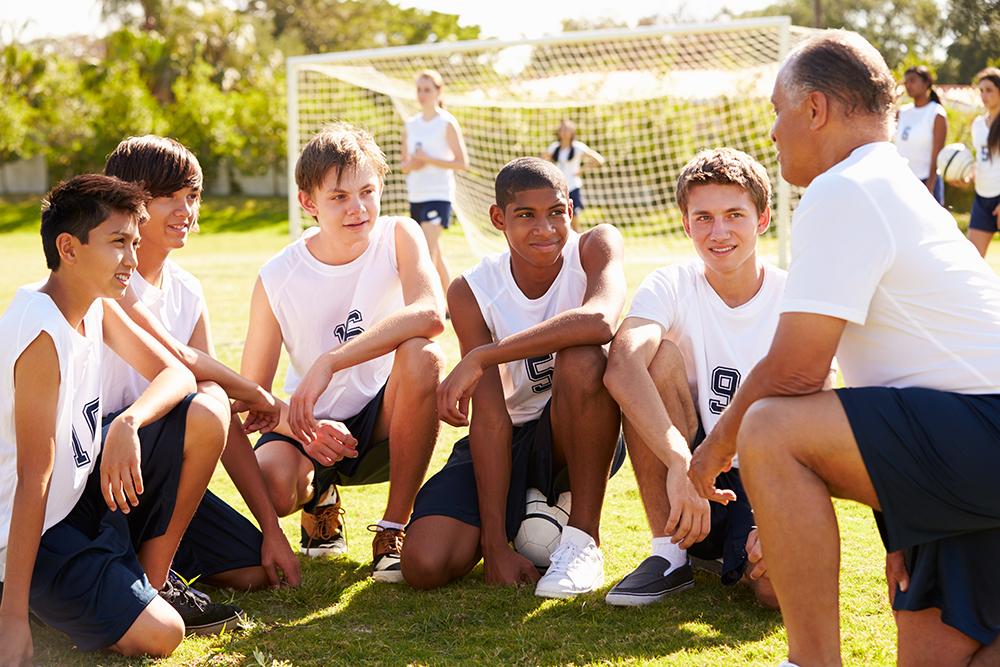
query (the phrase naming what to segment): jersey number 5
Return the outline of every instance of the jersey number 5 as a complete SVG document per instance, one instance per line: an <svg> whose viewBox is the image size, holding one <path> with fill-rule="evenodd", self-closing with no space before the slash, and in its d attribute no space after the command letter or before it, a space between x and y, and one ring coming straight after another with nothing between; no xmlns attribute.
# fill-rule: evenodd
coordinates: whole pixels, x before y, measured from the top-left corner
<svg viewBox="0 0 1000 667"><path fill-rule="evenodd" d="M713 370L711 381L713 393L719 398L709 398L709 408L713 414L721 414L731 401L737 390L741 379L741 376L738 370L726 367L717 367Z"/></svg>
<svg viewBox="0 0 1000 667"><path fill-rule="evenodd" d="M97 417L100 403L99 399L95 399L85 405L83 411L84 417L90 432L90 441L92 441L96 435L98 421ZM77 435L75 427L73 426L71 436L75 463L78 468L83 467L89 464L91 460L89 453L83 447Z"/></svg>
<svg viewBox="0 0 1000 667"><path fill-rule="evenodd" d="M554 360L552 353L547 355L529 358L525 360L527 374L529 379L532 383L532 391L537 394L546 392L550 390L552 386L552 379L554 372L554 368L551 364Z"/></svg>

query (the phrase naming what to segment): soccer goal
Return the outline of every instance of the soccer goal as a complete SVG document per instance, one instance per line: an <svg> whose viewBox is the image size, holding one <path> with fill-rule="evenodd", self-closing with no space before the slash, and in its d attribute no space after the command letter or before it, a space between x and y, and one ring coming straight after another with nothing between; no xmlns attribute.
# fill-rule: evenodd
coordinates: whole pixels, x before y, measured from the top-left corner
<svg viewBox="0 0 1000 667"><path fill-rule="evenodd" d="M444 105L459 121L468 147L471 169L458 174L455 212L473 251L480 255L502 249L503 241L488 220L495 173L511 158L545 153L562 118L574 121L579 139L605 156L607 163L582 172L587 208L582 218L583 227L603 222L615 224L626 238L629 258L658 260L669 254L690 253L675 204L674 185L681 166L700 149L729 145L747 152L766 165L775 188L773 239L765 250L784 266L793 191L779 178L775 152L769 137L772 115L769 98L781 58L809 31L792 26L786 16L712 24L569 33L543 38L512 41L485 40L387 48L289 58L288 65L289 222L291 235L300 233L302 221L294 190L294 161L306 141L327 122L344 119L371 130L393 167L382 198L384 214L408 214L405 180L398 168L403 120L418 112L414 79L422 69L435 69L444 76Z"/></svg>

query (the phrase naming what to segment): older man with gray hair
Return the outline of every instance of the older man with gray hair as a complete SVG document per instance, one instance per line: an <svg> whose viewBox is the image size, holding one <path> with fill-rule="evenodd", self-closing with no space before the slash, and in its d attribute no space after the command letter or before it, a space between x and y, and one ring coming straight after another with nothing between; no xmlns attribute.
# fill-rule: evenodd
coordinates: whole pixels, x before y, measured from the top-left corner
<svg viewBox="0 0 1000 667"><path fill-rule="evenodd" d="M731 496L712 484L737 452L788 633L790 663L811 667L841 664L838 613L839 536L830 496L855 500L874 508L888 553L886 571L898 629L900 665L1000 665L1000 489L1000 280L958 231L951 217L912 174L889 140L895 83L881 55L858 34L830 30L803 43L789 56L778 75L772 99L777 114L772 130L784 179L807 188L793 218L792 257L780 319L769 353L750 373L711 434L693 456L690 475L702 496L725 503ZM823 383L835 352L848 388L822 392Z"/></svg>

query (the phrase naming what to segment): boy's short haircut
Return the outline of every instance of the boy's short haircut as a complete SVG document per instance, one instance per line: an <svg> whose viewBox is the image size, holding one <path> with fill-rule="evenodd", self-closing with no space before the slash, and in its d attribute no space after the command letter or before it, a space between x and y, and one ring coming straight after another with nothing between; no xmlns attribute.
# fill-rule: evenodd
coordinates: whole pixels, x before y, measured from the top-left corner
<svg viewBox="0 0 1000 667"><path fill-rule="evenodd" d="M201 191L203 183L203 174L196 156L182 144L173 139L154 135L146 135L124 139L108 157L104 174L135 183L141 183L152 197L169 196L185 187Z"/></svg>
<svg viewBox="0 0 1000 667"><path fill-rule="evenodd" d="M767 171L759 162L749 155L739 150L728 148L718 148L699 152L683 167L677 181L676 192L676 200L683 217L687 217L688 198L692 188L706 184L733 185L743 188L749 193L759 215L770 206L771 187Z"/></svg>
<svg viewBox="0 0 1000 667"><path fill-rule="evenodd" d="M58 270L60 263L60 258L56 245L56 238L63 233L69 233L83 243L88 243L90 230L100 225L114 212L125 213L140 223L148 217L145 206L150 197L140 184L127 182L115 177L97 174L84 174L72 178L59 184L42 200L41 235L47 267L51 270Z"/></svg>
<svg viewBox="0 0 1000 667"><path fill-rule="evenodd" d="M338 174L338 183L343 174L348 170L353 171L363 165L371 167L383 182L389 170L385 155L368 131L349 123L337 122L326 126L308 142L298 159L295 169L295 180L299 190L311 194L321 186L330 169L336 169Z"/></svg>
<svg viewBox="0 0 1000 667"><path fill-rule="evenodd" d="M496 203L501 209L505 209L514 199L517 193L525 190L551 188L559 191L568 197L568 184L560 169L550 162L536 157L521 157L508 162L500 171L495 180L495 191Z"/></svg>

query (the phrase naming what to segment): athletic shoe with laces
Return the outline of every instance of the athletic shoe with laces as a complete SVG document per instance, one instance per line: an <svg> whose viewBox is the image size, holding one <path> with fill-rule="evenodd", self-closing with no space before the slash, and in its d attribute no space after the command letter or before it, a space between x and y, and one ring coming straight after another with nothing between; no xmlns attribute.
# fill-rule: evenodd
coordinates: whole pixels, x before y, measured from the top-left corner
<svg viewBox="0 0 1000 667"><path fill-rule="evenodd" d="M346 531L343 517L345 513L341 505L340 497L335 486L331 486L321 499L320 503L315 507L313 512L301 511L300 522L300 552L309 557L339 556L347 553Z"/></svg>
<svg viewBox="0 0 1000 667"><path fill-rule="evenodd" d="M386 528L371 524L368 529L376 533L372 545L373 552L372 571L372 576L375 581L383 583L401 583L403 579L401 568L401 554L406 532L402 529Z"/></svg>
<svg viewBox="0 0 1000 667"><path fill-rule="evenodd" d="M634 570L625 577L608 592L605 599L608 604L616 606L640 606L654 603L672 593L684 590L694 585L693 570L688 563L671 570L671 563L663 557L654 555L647 558Z"/></svg>
<svg viewBox="0 0 1000 667"><path fill-rule="evenodd" d="M604 584L604 561L602 552L593 539L582 531L568 526L563 529L562 541L552 554L549 567L536 586L535 595L548 598L566 598L593 591Z"/></svg>
<svg viewBox="0 0 1000 667"><path fill-rule="evenodd" d="M228 627L235 627L243 615L242 609L234 605L212 603L206 595L192 588L176 575L168 576L165 585L159 592L160 597L167 601L179 614L184 622L186 634L190 635L195 634L201 635L216 634Z"/></svg>

